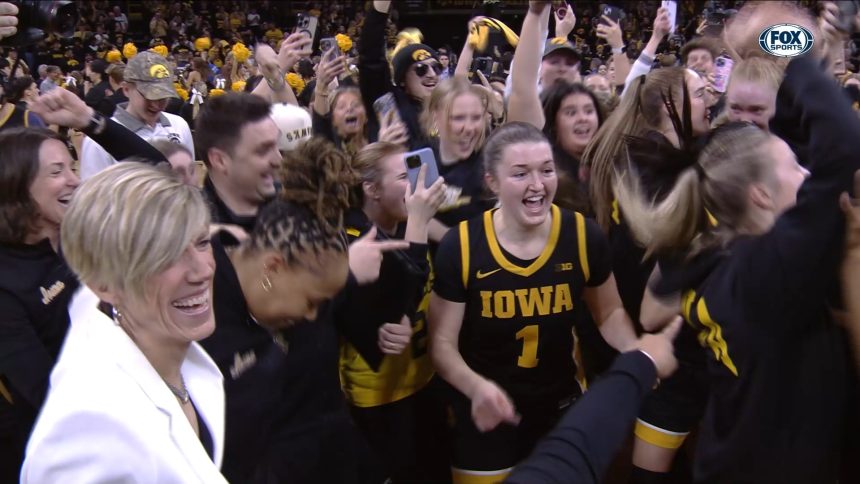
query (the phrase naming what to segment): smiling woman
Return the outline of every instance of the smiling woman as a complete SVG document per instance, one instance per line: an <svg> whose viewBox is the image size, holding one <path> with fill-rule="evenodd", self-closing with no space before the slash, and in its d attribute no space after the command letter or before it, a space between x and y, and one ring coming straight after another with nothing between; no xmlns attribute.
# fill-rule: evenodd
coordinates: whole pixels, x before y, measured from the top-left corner
<svg viewBox="0 0 860 484"><path fill-rule="evenodd" d="M79 182L71 167L72 160L65 145L53 131L21 127L0 134L0 218L0 342L0 447L7 451L0 454L0 482L17 482L27 439L47 391L49 374L59 353L69 325L67 305L79 283L57 251L60 228L68 203Z"/></svg>
<svg viewBox="0 0 860 484"><path fill-rule="evenodd" d="M563 210L553 204L558 182L550 143L539 129L527 123L513 122L498 128L488 139L484 152L485 180L499 201L499 207L461 224L443 238L435 258L436 275L429 307L430 352L438 373L458 391L452 401L454 440L452 460L455 482L469 482L469 476L484 475L500 481L532 449L537 440L554 426L564 408L581 396L582 388L572 376L579 370L573 328L582 329L573 310L585 302L606 341L621 351L634 341L634 333L617 292L609 258L609 246L597 225L579 213Z"/></svg>
<svg viewBox="0 0 860 484"><path fill-rule="evenodd" d="M85 182L73 199L62 225L63 250L70 266L86 286L75 295L69 310L72 323L66 343L51 377L51 389L29 442L20 482L80 481L95 482L120 481L154 482L160 480L191 482L225 482L219 471L223 451L224 399L221 376L212 359L195 343L215 330L210 300L214 263L208 237L209 212L198 190L187 185L169 171L133 161L111 166Z"/></svg>

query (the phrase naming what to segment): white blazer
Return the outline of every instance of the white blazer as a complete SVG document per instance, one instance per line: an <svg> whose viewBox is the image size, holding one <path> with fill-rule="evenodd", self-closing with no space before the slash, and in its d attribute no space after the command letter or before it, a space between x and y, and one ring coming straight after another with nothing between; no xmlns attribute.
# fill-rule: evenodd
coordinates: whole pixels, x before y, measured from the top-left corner
<svg viewBox="0 0 860 484"><path fill-rule="evenodd" d="M207 425L213 439L214 461L209 457L174 396L140 350L124 331L98 309L99 299L90 289L83 287L74 297L70 306L70 329L57 363L51 375L49 393L30 438L21 475L21 483L226 483L219 471L223 457L225 405L222 376L214 363L197 343L192 343L181 368L190 395L197 409L199 418Z"/></svg>

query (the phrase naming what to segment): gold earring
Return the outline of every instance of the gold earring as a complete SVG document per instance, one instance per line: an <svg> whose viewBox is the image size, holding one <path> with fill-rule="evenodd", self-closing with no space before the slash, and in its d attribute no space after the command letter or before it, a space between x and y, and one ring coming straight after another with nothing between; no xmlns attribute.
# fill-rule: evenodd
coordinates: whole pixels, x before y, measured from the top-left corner
<svg viewBox="0 0 860 484"><path fill-rule="evenodd" d="M261 285L264 291L269 293L272 287L272 283L266 274L263 275L263 280L261 281Z"/></svg>

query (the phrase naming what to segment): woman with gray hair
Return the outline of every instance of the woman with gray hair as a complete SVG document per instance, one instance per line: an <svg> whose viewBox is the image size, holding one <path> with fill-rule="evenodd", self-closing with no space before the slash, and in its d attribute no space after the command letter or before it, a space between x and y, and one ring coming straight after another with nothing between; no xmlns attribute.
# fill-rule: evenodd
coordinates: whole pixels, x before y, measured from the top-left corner
<svg viewBox="0 0 860 484"><path fill-rule="evenodd" d="M71 327L53 374L49 393L28 445L20 482L226 482L219 472L223 452L224 398L221 375L213 361L196 342L210 335L215 328L210 298L215 265L208 236L209 212L198 190L185 184L168 171L134 162L113 165L82 184L71 203L61 229L61 242L68 264L86 286L76 294L70 306Z"/></svg>

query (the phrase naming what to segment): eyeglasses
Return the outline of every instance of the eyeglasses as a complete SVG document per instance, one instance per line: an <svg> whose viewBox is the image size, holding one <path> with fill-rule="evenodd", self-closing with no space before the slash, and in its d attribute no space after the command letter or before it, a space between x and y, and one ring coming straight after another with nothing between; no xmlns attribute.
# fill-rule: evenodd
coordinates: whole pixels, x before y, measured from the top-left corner
<svg viewBox="0 0 860 484"><path fill-rule="evenodd" d="M423 77L428 74L431 67L437 76L442 73L443 67L437 62L427 64L421 63L415 64L414 73L419 77Z"/></svg>

